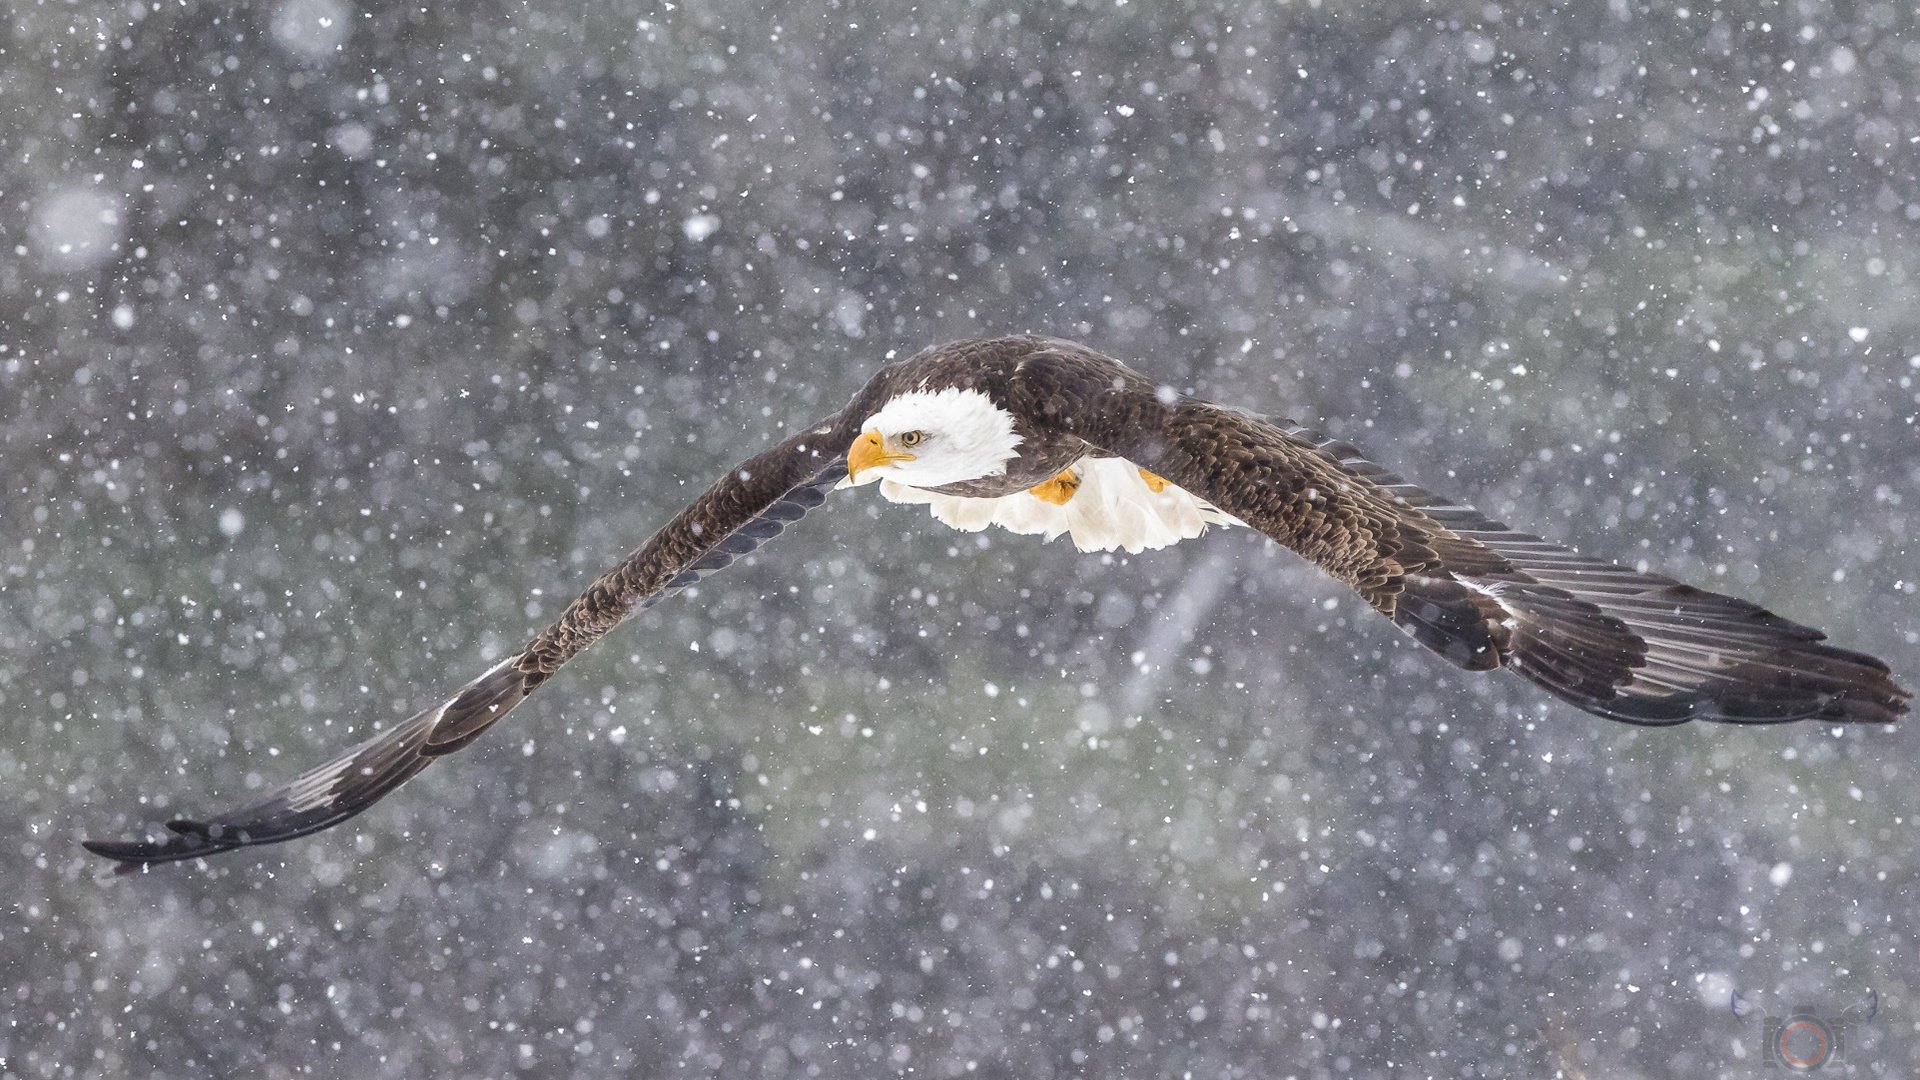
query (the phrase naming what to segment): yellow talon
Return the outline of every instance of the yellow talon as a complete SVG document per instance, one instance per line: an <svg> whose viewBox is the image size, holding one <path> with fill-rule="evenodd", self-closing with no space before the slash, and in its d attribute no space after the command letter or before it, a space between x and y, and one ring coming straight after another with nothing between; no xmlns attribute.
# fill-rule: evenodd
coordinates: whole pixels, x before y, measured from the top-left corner
<svg viewBox="0 0 1920 1080"><path fill-rule="evenodd" d="M1073 470L1067 469L1041 484L1029 489L1029 493L1043 501L1056 505L1065 505L1073 496L1082 482Z"/></svg>
<svg viewBox="0 0 1920 1080"><path fill-rule="evenodd" d="M1141 478L1151 492L1158 494L1163 492L1171 485L1166 479L1144 468L1139 468L1138 471Z"/></svg>

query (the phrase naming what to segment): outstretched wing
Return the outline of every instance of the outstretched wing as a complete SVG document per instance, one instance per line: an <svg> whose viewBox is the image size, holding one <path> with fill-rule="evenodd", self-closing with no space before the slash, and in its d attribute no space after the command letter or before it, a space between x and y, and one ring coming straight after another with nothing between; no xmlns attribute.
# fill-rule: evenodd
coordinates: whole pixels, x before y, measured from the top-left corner
<svg viewBox="0 0 1920 1080"><path fill-rule="evenodd" d="M1580 708L1615 720L1658 725L1697 719L1752 723L1810 719L1844 722L1890 722L1906 711L1909 696L1876 658L1824 644L1823 634L1741 600L1575 553L1418 488L1320 433L1165 393L1119 364L1060 344L1028 362L1049 394L1049 414L1074 417L1069 426L1094 446L1137 462L1297 551L1358 592L1410 635L1457 665L1474 671L1507 667Z"/></svg>
<svg viewBox="0 0 1920 1080"><path fill-rule="evenodd" d="M416 775L435 759L422 751L426 736L444 710L444 705L425 710L304 774L247 806L203 820L180 819L166 822L170 834L161 840L82 841L87 850L121 862L121 872L135 870L144 865L200 857L246 846L291 840L330 827L356 815ZM493 677L513 663L509 660L488 674Z"/></svg>
<svg viewBox="0 0 1920 1080"><path fill-rule="evenodd" d="M469 744L568 660L625 619L754 550L819 503L845 472L845 456L853 437L840 417L788 440L734 468L618 565L606 572L522 650L464 686L444 703L423 711L239 809L202 820L168 821L169 836L158 840L83 841L89 851L122 862L122 870L288 840L332 827L365 810L442 756Z"/></svg>

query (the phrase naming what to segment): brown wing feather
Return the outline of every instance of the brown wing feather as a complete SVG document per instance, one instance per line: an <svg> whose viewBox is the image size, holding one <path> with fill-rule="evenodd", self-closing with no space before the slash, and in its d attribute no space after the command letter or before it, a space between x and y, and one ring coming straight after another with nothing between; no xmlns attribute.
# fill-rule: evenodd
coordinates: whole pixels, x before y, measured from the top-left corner
<svg viewBox="0 0 1920 1080"><path fill-rule="evenodd" d="M1070 416L1076 433L1096 447L1135 461L1252 525L1348 584L1410 634L1460 667L1479 670L1505 666L1586 711L1635 724L1667 724L1696 718L1742 723L1796 720L1890 722L1906 711L1909 697L1878 659L1823 643L1823 634L1747 602L1591 558L1504 525L1419 488L1364 458L1355 448L1289 422L1277 423L1161 391L1132 370L1066 342L1048 342L1030 360L1031 395L1053 415Z"/></svg>
<svg viewBox="0 0 1920 1080"><path fill-rule="evenodd" d="M444 703L421 712L241 808L203 820L180 819L166 823L171 834L160 840L83 841L89 851L122 862L122 870L288 840L329 828L356 815L412 778L438 757L468 745L573 656L627 618L759 547L820 502L845 472L845 454L853 438L843 414L811 431L787 440L731 470L634 553L599 578L523 650L467 684Z"/></svg>

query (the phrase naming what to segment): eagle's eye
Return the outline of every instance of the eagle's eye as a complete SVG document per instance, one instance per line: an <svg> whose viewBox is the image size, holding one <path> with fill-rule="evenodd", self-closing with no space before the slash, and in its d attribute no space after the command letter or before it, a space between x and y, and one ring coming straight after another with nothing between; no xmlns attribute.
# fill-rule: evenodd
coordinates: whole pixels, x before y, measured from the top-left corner
<svg viewBox="0 0 1920 1080"><path fill-rule="evenodd" d="M920 445L927 437L924 432L916 430L902 432L898 437L898 441L902 446L910 448Z"/></svg>

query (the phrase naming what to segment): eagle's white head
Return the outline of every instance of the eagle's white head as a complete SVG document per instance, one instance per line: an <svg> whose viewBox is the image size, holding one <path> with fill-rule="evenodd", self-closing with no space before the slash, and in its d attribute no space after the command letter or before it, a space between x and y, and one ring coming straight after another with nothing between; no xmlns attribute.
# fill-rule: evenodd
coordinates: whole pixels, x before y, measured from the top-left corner
<svg viewBox="0 0 1920 1080"><path fill-rule="evenodd" d="M972 389L915 390L897 395L866 420L848 456L848 484L857 485L884 478L914 488L931 488L1003 474L1022 440L1014 430L1013 416L980 391Z"/></svg>

